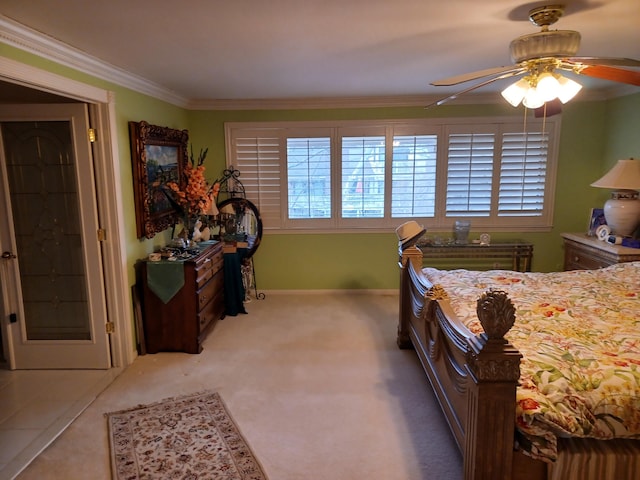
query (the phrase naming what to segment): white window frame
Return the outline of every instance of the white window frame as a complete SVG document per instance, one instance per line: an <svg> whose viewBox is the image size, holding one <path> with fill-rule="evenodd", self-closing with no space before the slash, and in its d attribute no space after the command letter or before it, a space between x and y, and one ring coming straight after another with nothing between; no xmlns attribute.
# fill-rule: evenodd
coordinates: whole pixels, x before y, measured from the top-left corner
<svg viewBox="0 0 640 480"><path fill-rule="evenodd" d="M384 222L388 216L388 212L389 204L388 200L389 196L387 187L388 183L388 175L390 162L390 158L388 135L388 129L386 125L380 124L381 125L362 126L358 125L350 126L342 126L336 129L337 146L336 151L336 163L333 171L334 175L335 185L333 190L336 197L336 209L334 212L335 225L337 229L343 229L380 228L380 222ZM343 197L340 193L342 190L342 180L341 176L342 168L342 137L360 137L362 136L384 136L386 141L385 146L385 216L381 218L342 218Z"/></svg>
<svg viewBox="0 0 640 480"><path fill-rule="evenodd" d="M282 233L375 232L386 232L407 220L415 220L432 231L451 231L454 220L470 220L473 228L496 232L503 231L548 231L552 228L558 152L561 122L561 116L543 119L512 117L489 117L429 119L389 120L250 122L225 122L226 166L240 169L240 180L244 181L242 167L238 162L235 138L246 135L278 137L280 144L280 208L278 213L271 212L263 216L264 230ZM495 133L492 211L489 217L446 216L447 161L448 131L462 132L468 127L468 133L489 131ZM548 135L547 158L543 210L539 216L497 216L497 202L500 174L500 156L502 145L502 134L504 132L543 132ZM332 217L328 219L287 219L287 183L286 138L291 137L325 136L331 134L332 170L331 188L332 192ZM394 135L434 135L438 136L437 153L435 213L433 217L391 217L391 183L392 143ZM386 135L385 213L383 218L341 218L341 136ZM256 204L261 211L260 198L251 188L247 188L247 198Z"/></svg>
<svg viewBox="0 0 640 480"><path fill-rule="evenodd" d="M328 137L331 139L335 138L335 128L328 126L313 126L303 131L296 128L285 128L282 133L281 140L282 144L281 151L281 205L281 220L282 230L288 230L297 231L310 228L322 230L330 230L335 228L334 221L336 213L336 208L335 189L339 188L334 177L333 171L335 167L331 166L332 171L331 186L332 197L331 200L331 218L297 219L288 218L288 213L287 202L289 194L288 187L287 164L287 138ZM336 158L336 145L332 139L330 146L331 154L332 159ZM251 196L249 192L247 195L250 201ZM229 165L229 159L227 155L227 165Z"/></svg>

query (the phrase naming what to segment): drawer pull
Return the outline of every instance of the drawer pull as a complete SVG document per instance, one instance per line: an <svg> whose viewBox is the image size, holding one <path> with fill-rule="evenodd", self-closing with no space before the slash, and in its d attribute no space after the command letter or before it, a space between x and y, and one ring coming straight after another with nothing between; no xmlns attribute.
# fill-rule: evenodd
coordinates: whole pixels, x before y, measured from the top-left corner
<svg viewBox="0 0 640 480"><path fill-rule="evenodd" d="M578 256L574 256L574 262L578 262L580 261L580 257Z"/></svg>

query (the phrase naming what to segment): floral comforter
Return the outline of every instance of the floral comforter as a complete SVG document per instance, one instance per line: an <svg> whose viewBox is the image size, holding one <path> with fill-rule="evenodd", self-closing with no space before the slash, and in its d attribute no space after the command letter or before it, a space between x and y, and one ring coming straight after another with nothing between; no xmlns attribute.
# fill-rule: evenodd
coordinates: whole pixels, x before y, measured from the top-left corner
<svg viewBox="0 0 640 480"><path fill-rule="evenodd" d="M517 392L516 419L519 443L524 450L534 457L552 461L557 457L557 436L571 436L607 439L615 437L640 438L640 262L633 262L596 270L547 273L524 273L497 270L485 272L461 270L443 271L425 267L424 274L435 284L441 285L447 292L454 311L472 332L479 333L482 329L475 311L476 301L482 293L492 288L507 292L516 309L516 323L505 337L523 354L520 382Z"/></svg>

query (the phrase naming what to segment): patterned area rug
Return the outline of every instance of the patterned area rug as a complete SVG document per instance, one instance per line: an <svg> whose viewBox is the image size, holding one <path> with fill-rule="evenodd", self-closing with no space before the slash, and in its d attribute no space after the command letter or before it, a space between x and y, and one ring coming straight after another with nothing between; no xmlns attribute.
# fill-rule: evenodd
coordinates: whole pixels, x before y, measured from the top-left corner
<svg viewBox="0 0 640 480"><path fill-rule="evenodd" d="M266 480L267 478L257 460L229 414L219 394L212 392L206 392L168 399L160 402L117 412L107 413L112 463L112 478L118 480L147 480L168 479L201 480Z"/></svg>

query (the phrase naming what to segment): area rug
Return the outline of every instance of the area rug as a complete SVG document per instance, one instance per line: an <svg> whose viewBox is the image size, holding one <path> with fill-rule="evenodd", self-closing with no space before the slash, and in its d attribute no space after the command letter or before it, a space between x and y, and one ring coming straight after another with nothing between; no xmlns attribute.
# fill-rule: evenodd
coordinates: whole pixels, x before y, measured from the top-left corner
<svg viewBox="0 0 640 480"><path fill-rule="evenodd" d="M142 405L126 410L106 414L109 432L112 468L112 478L116 480L153 480L164 479L199 480L267 480L266 475L230 415L219 394L214 392L204 392L167 399L150 405Z"/></svg>

